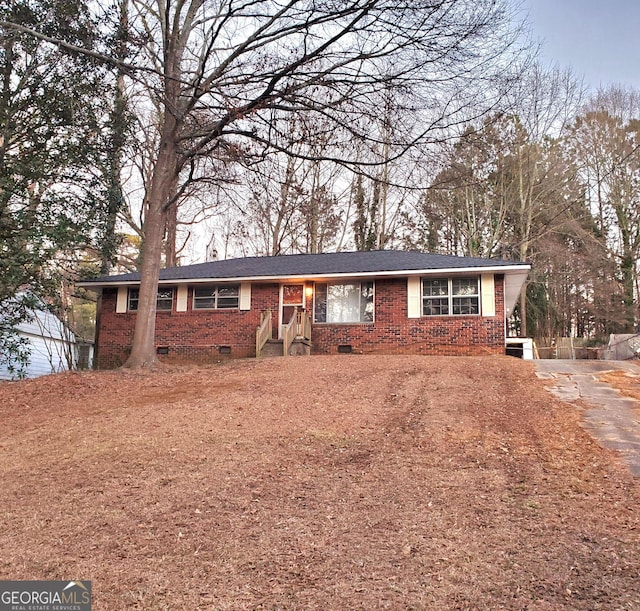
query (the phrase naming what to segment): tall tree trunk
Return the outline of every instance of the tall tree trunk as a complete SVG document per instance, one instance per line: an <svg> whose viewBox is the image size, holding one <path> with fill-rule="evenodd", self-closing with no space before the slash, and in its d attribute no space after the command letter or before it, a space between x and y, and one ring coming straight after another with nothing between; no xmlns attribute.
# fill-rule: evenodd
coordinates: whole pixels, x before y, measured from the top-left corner
<svg viewBox="0 0 640 611"><path fill-rule="evenodd" d="M140 291L131 353L124 366L129 368L152 367L157 361L155 341L156 305L165 223L165 215L166 203L172 195L172 187L175 183L176 169L176 156L175 143L176 123L171 114L167 112L160 147L160 151L155 165L147 203L147 214L144 227L145 240L142 256Z"/></svg>
<svg viewBox="0 0 640 611"><path fill-rule="evenodd" d="M165 242L164 246L165 258L165 263L166 267L174 267L178 264L177 255L177 244L178 204L176 199L173 199L170 204L168 204L165 215Z"/></svg>
<svg viewBox="0 0 640 611"><path fill-rule="evenodd" d="M156 305L161 256L162 241L164 231L161 199L155 199L149 202L148 215L145 222L145 240L141 272L140 292L131 354L123 366L132 368L153 366L156 362L155 339ZM149 195L160 191L160 186Z"/></svg>
<svg viewBox="0 0 640 611"><path fill-rule="evenodd" d="M319 253L319 217L320 213L319 209L322 201L322 195L320 191L320 172L319 163L315 162L313 169L312 186L310 197L307 242L308 244L307 253Z"/></svg>

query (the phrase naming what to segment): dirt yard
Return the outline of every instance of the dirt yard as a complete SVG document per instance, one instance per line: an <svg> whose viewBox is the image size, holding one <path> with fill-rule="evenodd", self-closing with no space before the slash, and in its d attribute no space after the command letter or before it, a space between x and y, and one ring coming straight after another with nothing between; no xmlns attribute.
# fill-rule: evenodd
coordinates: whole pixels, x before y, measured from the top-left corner
<svg viewBox="0 0 640 611"><path fill-rule="evenodd" d="M211 367L172 368L156 373L107 372L59 375L26 382L0 384L0 579L85 579L93 581L94 610L410 610L640 610L640 481L633 478L615 454L597 446L579 425L579 409L553 399L528 363L507 357L469 358L343 356L240 361Z"/></svg>

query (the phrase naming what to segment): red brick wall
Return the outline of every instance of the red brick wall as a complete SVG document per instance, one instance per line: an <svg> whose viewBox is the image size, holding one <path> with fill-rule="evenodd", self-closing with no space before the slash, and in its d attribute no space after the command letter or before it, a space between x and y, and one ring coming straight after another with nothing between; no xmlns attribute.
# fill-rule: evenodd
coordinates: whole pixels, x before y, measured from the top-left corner
<svg viewBox="0 0 640 611"><path fill-rule="evenodd" d="M466 316L441 316L414 318L407 318L407 278L377 280L375 284L375 323L313 325L313 353L338 354L338 345L351 346L353 352L397 354L406 353L432 355L466 355L503 354L505 344L503 311L504 307L503 276L495 276L496 317Z"/></svg>
<svg viewBox="0 0 640 611"><path fill-rule="evenodd" d="M176 313L174 296L174 311L157 312L156 337L156 347L168 347L168 356L161 359L175 362L211 362L227 357L220 354L220 346L231 348L231 357L241 358L255 355L255 336L262 310L270 308L277 314L279 299L279 285L275 284L253 285L250 311L228 310L192 310L192 288L188 292L188 311ZM120 366L129 355L135 320L136 312L115 313L117 289L104 289L99 320L97 362L98 368L111 368ZM274 315L274 327L277 320Z"/></svg>
<svg viewBox="0 0 640 611"><path fill-rule="evenodd" d="M313 324L313 354L335 354L341 345L350 346L355 353L407 353L453 355L504 354L504 284L502 276L495 275L496 317L468 316L454 316L407 318L407 278L377 280L375 284L375 322L355 324ZM157 313L156 346L169 348L166 360L192 362L210 362L221 359L220 346L231 348L231 357L255 357L255 334L262 310L271 308L274 313L274 333L276 333L279 292L279 284L252 285L251 311L225 310L192 310L192 289L188 295L188 310L184 312L161 312ZM108 288L103 292L98 334L97 364L101 369L121 366L129 353L136 313L115 314L117 289ZM312 304L309 300L307 307L311 310Z"/></svg>

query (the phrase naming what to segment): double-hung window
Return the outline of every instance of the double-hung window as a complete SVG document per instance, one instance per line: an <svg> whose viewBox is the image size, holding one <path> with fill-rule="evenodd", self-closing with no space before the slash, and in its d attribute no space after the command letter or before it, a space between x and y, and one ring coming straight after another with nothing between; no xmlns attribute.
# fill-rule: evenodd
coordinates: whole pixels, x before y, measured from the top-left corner
<svg viewBox="0 0 640 611"><path fill-rule="evenodd" d="M239 285L216 285L214 286L203 286L194 288L193 303L193 309L239 309L239 301L240 289Z"/></svg>
<svg viewBox="0 0 640 611"><path fill-rule="evenodd" d="M172 311L174 288L159 288L157 293L156 310L159 311ZM130 288L128 292L128 311L137 311L139 302L139 289Z"/></svg>
<svg viewBox="0 0 640 611"><path fill-rule="evenodd" d="M478 315L480 311L479 279L477 276L469 277L439 278L431 279L423 278L422 283L422 312L424 316L455 315Z"/></svg>
<svg viewBox="0 0 640 611"><path fill-rule="evenodd" d="M315 283L314 318L315 323L351 323L374 322L374 282L351 282L349 283Z"/></svg>

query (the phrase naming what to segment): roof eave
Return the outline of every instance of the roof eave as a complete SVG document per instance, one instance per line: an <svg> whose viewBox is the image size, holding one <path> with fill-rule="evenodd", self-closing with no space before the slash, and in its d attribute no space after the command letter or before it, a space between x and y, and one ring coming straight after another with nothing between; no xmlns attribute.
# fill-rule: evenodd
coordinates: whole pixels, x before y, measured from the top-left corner
<svg viewBox="0 0 640 611"><path fill-rule="evenodd" d="M511 274L505 276L504 298L505 318L511 315L514 307L520 295L522 288L526 283L530 267L529 265L527 270L523 269L517 271Z"/></svg>
<svg viewBox="0 0 640 611"><path fill-rule="evenodd" d="M352 278L376 278L418 276L469 273L524 273L528 273L531 267L529 264L514 264L512 265L465 267L455 267L436 269L390 270L385 271L316 273L285 275L262 275L226 277L206 277L198 278L190 277L158 280L160 285L193 284L241 282L277 282L321 280ZM77 282L76 286L91 290L122 286L135 286L140 284L140 280L124 280L96 282L89 280Z"/></svg>

